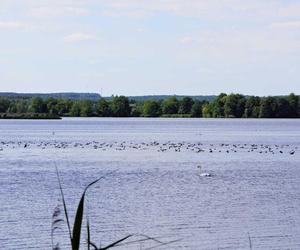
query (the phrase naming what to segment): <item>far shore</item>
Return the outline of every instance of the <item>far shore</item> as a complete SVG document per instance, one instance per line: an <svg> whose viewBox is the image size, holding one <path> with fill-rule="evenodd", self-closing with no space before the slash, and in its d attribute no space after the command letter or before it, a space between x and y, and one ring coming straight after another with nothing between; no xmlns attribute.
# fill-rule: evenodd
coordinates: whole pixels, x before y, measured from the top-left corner
<svg viewBox="0 0 300 250"><path fill-rule="evenodd" d="M15 114L4 113L0 113L0 119L24 119L41 120L57 120L62 119L62 117L55 115L43 114L33 113Z"/></svg>

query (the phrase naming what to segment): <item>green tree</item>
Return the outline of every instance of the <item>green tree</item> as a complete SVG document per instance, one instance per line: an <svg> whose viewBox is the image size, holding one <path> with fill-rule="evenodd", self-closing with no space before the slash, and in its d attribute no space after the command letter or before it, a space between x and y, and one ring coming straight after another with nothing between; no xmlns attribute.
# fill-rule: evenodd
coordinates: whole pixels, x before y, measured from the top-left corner
<svg viewBox="0 0 300 250"><path fill-rule="evenodd" d="M288 118L292 116L291 108L290 104L287 99L283 97L279 97L278 99L277 97L277 108L278 112L276 113L276 117L279 118Z"/></svg>
<svg viewBox="0 0 300 250"><path fill-rule="evenodd" d="M290 109L290 113L289 117L294 118L295 118L299 117L300 113L299 115L299 96L297 96L293 93L291 93L288 97L287 99L289 103Z"/></svg>
<svg viewBox="0 0 300 250"><path fill-rule="evenodd" d="M47 113L47 105L43 100L41 97L34 97L33 99L32 97L31 104L31 111L34 113Z"/></svg>
<svg viewBox="0 0 300 250"><path fill-rule="evenodd" d="M272 118L276 117L277 105L276 98L272 97L261 98L260 112L259 117L262 118Z"/></svg>
<svg viewBox="0 0 300 250"><path fill-rule="evenodd" d="M15 109L16 113L22 114L20 113L25 113L29 112L29 101L24 99L20 99L16 101L15 104Z"/></svg>
<svg viewBox="0 0 300 250"><path fill-rule="evenodd" d="M245 101L246 103L244 96L243 96L239 94L231 94L227 96L226 96L225 100L224 109L224 113L225 117L241 118L243 116L245 108Z"/></svg>
<svg viewBox="0 0 300 250"><path fill-rule="evenodd" d="M51 97L52 98L49 98L46 100L48 113L51 114L57 115L58 114L57 105L57 99L55 99Z"/></svg>
<svg viewBox="0 0 300 250"><path fill-rule="evenodd" d="M190 114L191 112L192 107L194 103L193 99L190 97L184 97L183 99L179 101L179 108L178 113L181 114Z"/></svg>
<svg viewBox="0 0 300 250"><path fill-rule="evenodd" d="M157 101L152 100L148 100L144 102L143 109L143 116L148 117L156 117L160 115L160 106Z"/></svg>
<svg viewBox="0 0 300 250"><path fill-rule="evenodd" d="M213 106L212 102L210 103L205 103L202 108L202 116L206 118L212 118L213 116Z"/></svg>
<svg viewBox="0 0 300 250"><path fill-rule="evenodd" d="M119 96L114 97L111 103L111 108L112 112L115 117L129 117L131 113L131 109L130 107L128 98L124 96Z"/></svg>
<svg viewBox="0 0 300 250"><path fill-rule="evenodd" d="M17 100L10 100L9 106L6 112L9 113L17 113L17 108L16 103L17 105Z"/></svg>
<svg viewBox="0 0 300 250"><path fill-rule="evenodd" d="M259 97L251 96L248 98L247 99L245 105L244 117L247 118L257 118L259 117L260 107L260 99Z"/></svg>
<svg viewBox="0 0 300 250"><path fill-rule="evenodd" d="M162 102L162 113L165 114L176 114L178 113L179 103L176 97L171 97L167 99Z"/></svg>
<svg viewBox="0 0 300 250"><path fill-rule="evenodd" d="M73 103L71 100L65 99L58 99L57 101L56 108L58 115L63 116L67 115L70 111L72 107Z"/></svg>
<svg viewBox="0 0 300 250"><path fill-rule="evenodd" d="M202 117L202 103L200 101L196 100L196 102L195 100L191 108L191 116L194 117Z"/></svg>
<svg viewBox="0 0 300 250"><path fill-rule="evenodd" d="M131 114L129 115L132 117L138 117L142 116L143 112L143 103L141 102L134 102L136 101L130 103Z"/></svg>
<svg viewBox="0 0 300 250"><path fill-rule="evenodd" d="M93 116L93 102L90 100L85 100L81 101L80 115L84 117L89 117Z"/></svg>
<svg viewBox="0 0 300 250"><path fill-rule="evenodd" d="M81 113L81 105L79 101L74 101L71 108L70 112L70 116L75 117L79 117Z"/></svg>
<svg viewBox="0 0 300 250"><path fill-rule="evenodd" d="M224 107L227 95L225 93L221 93L217 98L212 101L210 108L212 112L212 117L216 118L220 118L225 116L224 109Z"/></svg>
<svg viewBox="0 0 300 250"><path fill-rule="evenodd" d="M109 103L103 98L102 98L97 102L96 107L96 112L97 116L103 117L107 117L112 116L112 111L111 111Z"/></svg>
<svg viewBox="0 0 300 250"><path fill-rule="evenodd" d="M0 97L0 113L4 113L7 112L8 107L9 109L10 104L10 100L8 98L4 97Z"/></svg>
<svg viewBox="0 0 300 250"><path fill-rule="evenodd" d="M300 97L298 96L299 99L298 104L297 114L298 112L298 118L300 118Z"/></svg>

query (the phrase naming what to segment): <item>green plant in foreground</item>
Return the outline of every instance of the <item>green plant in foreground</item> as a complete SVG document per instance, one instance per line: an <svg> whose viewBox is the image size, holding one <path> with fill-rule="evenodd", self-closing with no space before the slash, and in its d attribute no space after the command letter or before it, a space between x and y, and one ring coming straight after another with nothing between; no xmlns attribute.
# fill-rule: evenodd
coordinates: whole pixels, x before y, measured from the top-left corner
<svg viewBox="0 0 300 250"><path fill-rule="evenodd" d="M106 177L104 176L103 176L88 184L84 190L77 208L73 227L72 232L68 213L62 187L57 167L56 171L60 189L62 200L64 212L67 224L69 235L70 241L72 248L72 250L79 250L80 246L81 233L82 229L82 225L84 212L84 208L85 196L88 189L102 179ZM91 242L90 237L90 233L89 222L87 219L87 230L88 240L87 245L88 243L88 248L89 250L92 245L95 249L99 250L103 250L111 248L115 246L121 242L132 236L133 235L129 235L105 247L101 248L97 248L96 245ZM59 218L58 220L53 222L53 224L56 224L61 221Z"/></svg>
<svg viewBox="0 0 300 250"><path fill-rule="evenodd" d="M88 189L102 179L103 179L107 176L103 176L88 184L84 190L79 203L76 211L75 218L72 230L71 231L71 227L68 213L65 200L60 178L59 173L56 166L56 171L61 195L63 208L66 221L68 229L69 237L72 249L73 250L80 250L80 241L81 237L82 227L84 212L84 208L85 196ZM135 244L140 242L151 241L155 242L157 245L151 247L146 249L153 249L163 245L167 245L179 241L175 240L167 242L163 242L155 238L140 234L130 234L104 247L99 247L91 241L90 226L89 220L87 217L87 223L86 227L87 233L87 249L90 250L92 246L93 250L106 250L115 247L124 245ZM59 206L57 206L53 214L52 221L52 228L51 232L52 244L52 250L58 250L60 249L58 244L54 246L53 239L54 231L59 228L59 224L64 221L59 216L61 212ZM121 243L134 236L142 237L141 239L130 241L132 242Z"/></svg>

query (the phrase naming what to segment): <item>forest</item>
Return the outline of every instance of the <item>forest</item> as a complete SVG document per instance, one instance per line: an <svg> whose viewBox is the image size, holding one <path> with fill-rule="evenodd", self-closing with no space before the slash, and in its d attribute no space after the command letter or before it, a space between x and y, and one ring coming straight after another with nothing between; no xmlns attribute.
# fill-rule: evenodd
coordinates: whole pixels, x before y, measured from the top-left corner
<svg viewBox="0 0 300 250"><path fill-rule="evenodd" d="M287 96L271 96L265 97L251 96L247 96L239 94L228 94L222 93L210 101L200 101L187 96L179 99L175 95L166 99L138 101L130 99L124 96L114 96L108 100L103 98L96 100L76 100L61 98L21 97L0 97L0 118L45 119L53 119L63 117L193 117L216 118L300 118L300 97L292 93Z"/></svg>

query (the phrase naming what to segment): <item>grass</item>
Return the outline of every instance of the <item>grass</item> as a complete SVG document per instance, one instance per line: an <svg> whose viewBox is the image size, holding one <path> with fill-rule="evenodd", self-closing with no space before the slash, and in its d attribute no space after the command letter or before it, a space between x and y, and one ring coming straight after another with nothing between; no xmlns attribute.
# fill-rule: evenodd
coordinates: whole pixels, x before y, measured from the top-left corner
<svg viewBox="0 0 300 250"><path fill-rule="evenodd" d="M70 220L65 200L64 192L63 191L60 176L56 166L56 172L59 185L60 192L62 200L63 210L64 215L68 230L69 238L70 242L71 250L79 250L81 245L80 242L81 241L82 227L84 215L84 207L86 196L87 190L107 176L107 175L101 177L88 184L85 188L81 196L76 212L73 226L70 224ZM129 234L103 247L99 246L99 247L93 242L91 238L90 223L88 216L86 216L86 236L87 234L86 246L87 250L105 250L110 249L116 247L126 246L149 241L155 243L155 245L142 250L150 250L159 247L171 244L180 241L176 240L164 242L158 239L158 237L151 237L144 234ZM61 217L61 211L59 206L57 206L54 211L52 218L52 228L51 232L52 246L52 250L60 250L59 244L54 245L54 239L53 241L55 230L60 229L60 225L65 221ZM249 233L248 232L249 248L251 250L253 249L252 241ZM127 241L129 239L135 237L140 237L137 240Z"/></svg>
<svg viewBox="0 0 300 250"><path fill-rule="evenodd" d="M86 198L86 194L89 188L90 188L101 180L105 178L107 175L101 177L88 184L85 188L81 196L75 215L74 224L72 225L70 224L70 220L64 194L58 169L56 168L56 172L62 201L64 217L67 225L69 238L70 242L71 250L79 250L81 245L82 226L83 222L84 214L84 206ZM88 216L86 216L86 229L87 239L86 244L87 250L105 250L117 247L149 241L151 241L157 245L143 249L146 250L154 249L161 246L166 245L177 242L179 240L176 240L165 242L162 241L157 238L152 237L142 234L129 234L103 247L99 246L92 242L90 228L90 222ZM60 218L61 211L58 205L54 211L52 218L52 227L51 231L52 247L53 250L60 250L59 243L55 244L53 239L55 231L60 228L60 225L65 221ZM125 241L135 236L140 238L139 239L125 242Z"/></svg>
<svg viewBox="0 0 300 250"><path fill-rule="evenodd" d="M252 250L253 249L252 245L252 241L249 233L248 232L249 245L249 249Z"/></svg>

